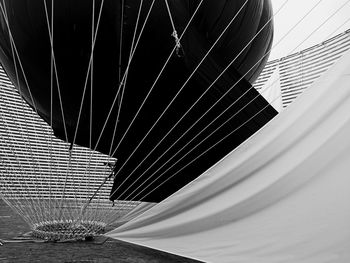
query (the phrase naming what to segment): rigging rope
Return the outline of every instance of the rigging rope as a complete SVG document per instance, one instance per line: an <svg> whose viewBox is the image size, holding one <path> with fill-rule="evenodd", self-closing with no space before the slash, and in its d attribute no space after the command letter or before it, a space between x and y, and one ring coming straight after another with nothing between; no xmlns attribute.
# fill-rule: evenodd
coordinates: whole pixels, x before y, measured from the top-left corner
<svg viewBox="0 0 350 263"><path fill-rule="evenodd" d="M180 40L178 36L177 30L176 30L172 15L170 9L169 5L167 0L164 0L166 5L167 10L170 20L173 32L172 32L171 36L173 36L175 41L176 50L176 54L179 58L180 57L182 56L181 52L180 52L182 48L181 45Z"/></svg>
<svg viewBox="0 0 350 263"><path fill-rule="evenodd" d="M60 85L58 75L54 51L53 32L54 26L53 28L54 7L54 0L51 1L51 25L50 27L50 22L46 0L43 0L45 12L46 20L48 28L51 50L51 59L50 64L51 68L50 71L54 70L55 74L54 76L54 74L50 72L51 84L50 82L51 88L51 101L53 100L52 95L53 97L53 79L55 76L60 106L60 110L62 115L63 125L65 136L66 141L68 142L68 136L63 105L61 95ZM53 119L52 114L53 109L52 108L52 104L51 102L50 109L51 123Z"/></svg>
<svg viewBox="0 0 350 263"><path fill-rule="evenodd" d="M130 65L134 56L135 50L136 52L136 47L137 47L143 31L144 31L145 26L147 21L148 21L149 16L154 4L155 0L153 0L146 16L145 20L141 29L137 40L134 48L131 49L133 50L129 58L128 64L127 66L121 82L119 85L117 93L115 96L106 119L102 128L99 136L95 145L94 150L96 150L101 139L104 131L106 127L107 123L111 116L112 111L114 107L118 97L118 95L123 84L124 87L125 85L125 83L124 83L127 77ZM142 2L144 0L141 0L141 4ZM139 9L139 13L140 11L142 9Z"/></svg>
<svg viewBox="0 0 350 263"><path fill-rule="evenodd" d="M118 71L118 83L122 82L121 81L121 74L122 60L122 56L123 38L124 20L124 16L125 0L121 0L121 5L120 30L119 50L119 54Z"/></svg>
<svg viewBox="0 0 350 263"><path fill-rule="evenodd" d="M53 122L53 91L54 79L53 81L54 73L54 69L53 50L53 46L51 45L50 66L50 125L52 128ZM51 203L52 195L52 174L53 174L52 170L53 156L52 152L53 136L50 136L50 148L49 152L50 158L50 169L49 190L49 208L51 214L52 212L52 201ZM51 29L50 27L51 37L53 41L54 30L53 26L54 10L54 0L52 0L51 3ZM45 9L47 13L46 5L46 2L44 1L45 5Z"/></svg>
<svg viewBox="0 0 350 263"><path fill-rule="evenodd" d="M3 124L5 127L6 136L8 140L6 141L11 143L10 144L9 147L11 152L14 157L16 162L20 168L18 173L22 173L22 164L18 159L16 153L16 151L14 149L14 140L10 138L10 134L7 122L6 123L3 117L3 114L0 114L0 120L1 118ZM31 204L30 208L32 211L32 216L34 215L35 217L36 213L33 209L35 208L35 205L34 200L32 196L30 196L30 200ZM8 162L2 161L3 164L7 164L8 163L12 164L13 162L10 161L10 159L8 159L8 154L5 152L4 156ZM27 184L27 182L25 182L25 186L29 193L29 188ZM7 177L0 177L1 181L2 181ZM17 177L17 172L16 170L13 174ZM2 101L3 99L2 94L0 97ZM1 172L4 173L3 169L1 169ZM6 172L8 166L6 165ZM4 184L7 184L7 182L4 182ZM20 208L20 212L22 211ZM4 152L1 148L0 149ZM13 166L9 167L12 168ZM17 140L16 143L18 143ZM29 161L28 161L29 163L31 162ZM11 190L13 189L11 188L10 188ZM11 191L12 193L14 192L12 191ZM22 194L22 192L19 193Z"/></svg>
<svg viewBox="0 0 350 263"><path fill-rule="evenodd" d="M109 155L110 157L111 155L114 143L115 137L116 132L120 116L121 109L124 96L124 93L126 85L130 64L132 60L133 54L137 46L137 45L135 45L135 39L137 44L142 34L149 17L149 15L153 7L153 2L151 7L149 10L141 30L137 39L137 41L136 39L136 35L141 15L141 12L143 4L143 0L141 0L138 11L135 27L131 44L129 55L128 63L126 69L125 74L121 83L119 83L119 86L116 97L119 96L120 87L122 87L121 95L118 110L117 116L114 128L112 139L110 144ZM114 101L111 109L112 110L114 106ZM97 148L97 142L95 149ZM121 59L121 55L120 53L120 57ZM101 134L102 136L102 131Z"/></svg>
<svg viewBox="0 0 350 263"><path fill-rule="evenodd" d="M83 104L85 97L87 86L88 80L92 65L94 52L95 45L98 32L99 28L102 11L104 4L104 0L102 0L99 11L96 28L95 33L94 37L93 35L93 40L92 45L91 52L89 60L88 67L85 80L83 92L81 101L80 106L77 122L74 134L73 143L74 144L76 139L80 121L81 116L82 112Z"/></svg>

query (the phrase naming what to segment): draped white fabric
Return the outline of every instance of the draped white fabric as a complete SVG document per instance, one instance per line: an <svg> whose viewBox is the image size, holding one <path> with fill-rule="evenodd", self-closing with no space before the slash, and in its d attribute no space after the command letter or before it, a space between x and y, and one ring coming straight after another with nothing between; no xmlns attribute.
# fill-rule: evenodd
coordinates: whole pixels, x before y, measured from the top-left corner
<svg viewBox="0 0 350 263"><path fill-rule="evenodd" d="M350 262L350 73L350 53L348 53L294 102L246 142L194 181L163 202L155 206L137 218L107 234L111 237L208 262L318 262Z"/></svg>
<svg viewBox="0 0 350 263"><path fill-rule="evenodd" d="M277 112L281 112L283 108L282 101L281 93L280 78L280 73L279 66L277 66L265 84L259 91L264 98L274 107Z"/></svg>

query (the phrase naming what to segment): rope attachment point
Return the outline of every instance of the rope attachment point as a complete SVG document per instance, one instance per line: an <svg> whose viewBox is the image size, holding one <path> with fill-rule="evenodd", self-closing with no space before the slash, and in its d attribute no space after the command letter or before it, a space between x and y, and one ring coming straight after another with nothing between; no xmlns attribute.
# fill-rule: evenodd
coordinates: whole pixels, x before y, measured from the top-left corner
<svg viewBox="0 0 350 263"><path fill-rule="evenodd" d="M172 32L171 36L174 37L176 49L175 50L177 56L179 57L183 57L183 50L181 45L180 40L178 36L177 32L174 28L173 34Z"/></svg>
<svg viewBox="0 0 350 263"><path fill-rule="evenodd" d="M180 41L180 39L176 30L172 15L170 9L169 5L167 0L165 0L165 2L167 10L170 20L173 31L171 35L175 40L175 50L176 54L178 57L182 57L184 54Z"/></svg>

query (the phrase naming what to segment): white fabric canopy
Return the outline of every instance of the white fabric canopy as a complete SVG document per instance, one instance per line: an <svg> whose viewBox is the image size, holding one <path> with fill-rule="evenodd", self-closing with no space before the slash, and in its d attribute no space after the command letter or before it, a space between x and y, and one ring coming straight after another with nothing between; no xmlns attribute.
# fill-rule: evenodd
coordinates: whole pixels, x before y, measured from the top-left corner
<svg viewBox="0 0 350 263"><path fill-rule="evenodd" d="M294 262L342 262L350 262L350 73L350 53L348 53L293 103L246 142L194 181L161 203L155 206L135 219L109 233L110 237L209 262Z"/></svg>

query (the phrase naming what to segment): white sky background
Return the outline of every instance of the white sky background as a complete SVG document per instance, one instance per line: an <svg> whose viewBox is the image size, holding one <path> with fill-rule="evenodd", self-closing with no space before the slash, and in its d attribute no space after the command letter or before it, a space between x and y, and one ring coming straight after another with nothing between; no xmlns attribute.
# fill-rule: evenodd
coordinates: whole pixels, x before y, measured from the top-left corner
<svg viewBox="0 0 350 263"><path fill-rule="evenodd" d="M283 8L278 12L274 18L275 31L274 38L273 49L270 55L269 60L282 57L296 52L317 44L350 28L350 0L289 0ZM313 8L318 2L320 2L310 14L296 27L282 40L281 39L287 32L297 24L299 20ZM275 14L286 0L271 0L274 12ZM299 47L295 49L302 42L327 19L330 19L324 24L309 38ZM343 6L332 18L328 18L342 6ZM282 41L278 44L277 44L280 40Z"/></svg>

